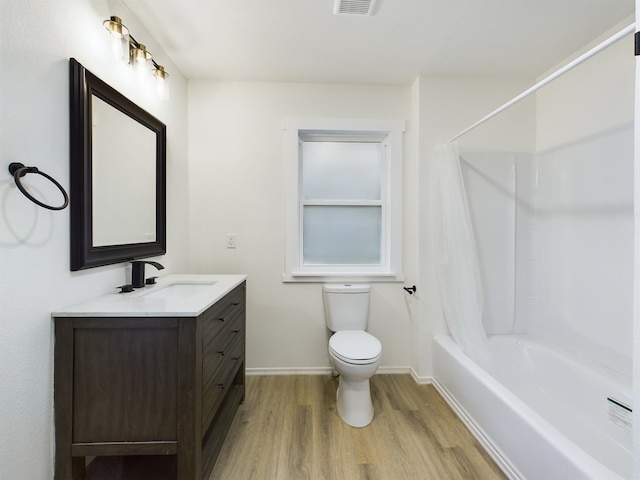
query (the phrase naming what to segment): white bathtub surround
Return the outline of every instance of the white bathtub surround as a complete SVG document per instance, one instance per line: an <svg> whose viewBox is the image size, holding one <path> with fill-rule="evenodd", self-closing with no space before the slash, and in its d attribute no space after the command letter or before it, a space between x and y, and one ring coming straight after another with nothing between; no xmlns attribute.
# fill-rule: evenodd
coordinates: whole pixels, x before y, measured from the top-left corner
<svg viewBox="0 0 640 480"><path fill-rule="evenodd" d="M559 348L521 336L490 336L489 347L494 373L490 375L467 357L449 336L436 336L434 343L434 384L511 479L571 479L618 480L631 478L633 461L631 432L625 425L626 414L608 399L612 398L621 404L631 405L631 379Z"/></svg>
<svg viewBox="0 0 640 480"><path fill-rule="evenodd" d="M634 199L634 148L633 135L634 59L627 53L633 44L630 36L536 93L535 148L509 148L507 135L503 145L487 149L472 142L465 143L462 168L479 255L485 298L483 321L489 340L491 368L483 371L448 337L436 337L434 344L434 382L511 478L606 479L633 478L631 394L634 283L633 279Z"/></svg>
<svg viewBox="0 0 640 480"><path fill-rule="evenodd" d="M628 122L595 135L573 141L559 147L531 154L500 152L464 152L462 166L479 253L484 293L484 325L488 335L517 333L528 334L576 352L623 375L631 376L633 281L633 125Z"/></svg>
<svg viewBox="0 0 640 480"><path fill-rule="evenodd" d="M441 215L441 233L438 239L438 254L437 269L442 297L442 304L448 327L456 341L467 355L481 365L486 366L488 358L487 339L483 324L483 295L476 243L470 217L467 198L463 181L457 144L449 143L438 146L436 153L438 168L442 210Z"/></svg>

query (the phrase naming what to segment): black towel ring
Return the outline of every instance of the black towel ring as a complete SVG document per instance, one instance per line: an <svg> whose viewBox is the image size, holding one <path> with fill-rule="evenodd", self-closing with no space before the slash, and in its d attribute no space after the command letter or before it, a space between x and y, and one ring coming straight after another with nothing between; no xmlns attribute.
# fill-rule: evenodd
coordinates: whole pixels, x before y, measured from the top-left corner
<svg viewBox="0 0 640 480"><path fill-rule="evenodd" d="M36 167L27 167L23 164L18 162L11 162L8 167L9 171L14 178L17 187L28 199L40 206L52 210L61 210L67 207L69 202L69 198L68 195L64 189L55 179L41 171ZM26 175L28 173L35 173L43 176L52 182L61 192L64 198L64 203L60 206L54 206L48 205L34 198L22 185L20 178Z"/></svg>

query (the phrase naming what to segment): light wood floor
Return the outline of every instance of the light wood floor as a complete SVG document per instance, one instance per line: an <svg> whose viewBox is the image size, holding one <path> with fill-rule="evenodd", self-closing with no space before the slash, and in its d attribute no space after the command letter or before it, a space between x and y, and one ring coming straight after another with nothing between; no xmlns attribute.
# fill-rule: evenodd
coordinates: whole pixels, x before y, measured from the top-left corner
<svg viewBox="0 0 640 480"><path fill-rule="evenodd" d="M339 419L335 406L335 397L338 381L326 376L247 376L246 403L239 408L215 467L209 480L321 480L382 479L386 480L421 479L453 480L458 479L502 479L506 478L431 385L417 385L409 375L376 375L370 380L375 413L373 423L362 429L349 427Z"/></svg>

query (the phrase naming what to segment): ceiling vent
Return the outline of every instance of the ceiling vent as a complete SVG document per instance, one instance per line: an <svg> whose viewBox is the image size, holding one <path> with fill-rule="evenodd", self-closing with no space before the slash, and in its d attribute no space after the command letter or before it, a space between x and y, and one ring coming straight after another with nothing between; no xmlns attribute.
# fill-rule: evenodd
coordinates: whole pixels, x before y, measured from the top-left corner
<svg viewBox="0 0 640 480"><path fill-rule="evenodd" d="M334 13L336 15L360 15L369 16L373 15L376 0L335 0Z"/></svg>

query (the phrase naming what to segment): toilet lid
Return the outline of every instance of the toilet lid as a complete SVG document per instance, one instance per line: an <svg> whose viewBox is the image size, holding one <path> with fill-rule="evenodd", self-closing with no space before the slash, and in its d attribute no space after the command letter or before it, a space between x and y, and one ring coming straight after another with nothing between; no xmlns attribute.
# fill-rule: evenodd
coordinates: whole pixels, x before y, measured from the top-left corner
<svg viewBox="0 0 640 480"><path fill-rule="evenodd" d="M340 331L331 336L329 342L329 349L336 355L345 361L351 363L370 363L380 356L382 347L380 341L372 335L362 330L350 330L346 331Z"/></svg>

